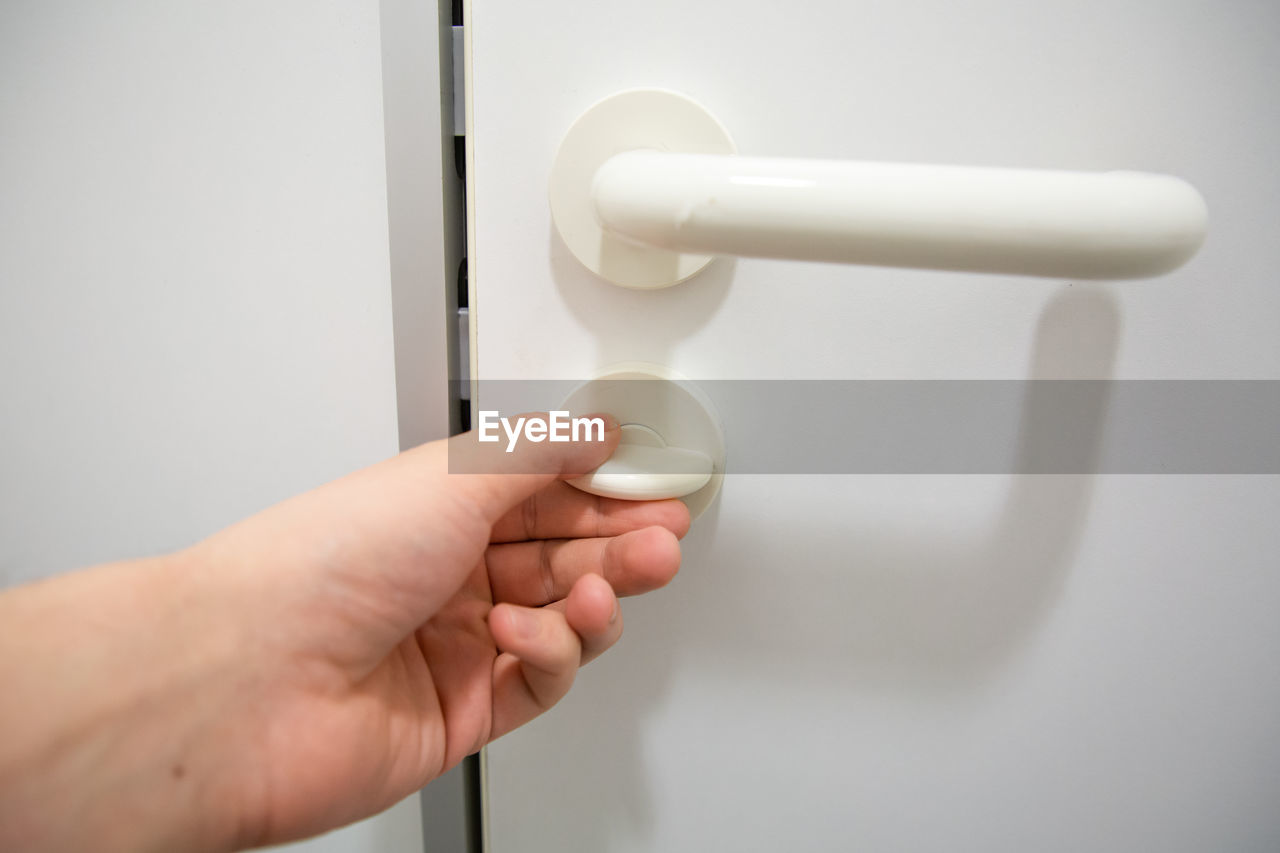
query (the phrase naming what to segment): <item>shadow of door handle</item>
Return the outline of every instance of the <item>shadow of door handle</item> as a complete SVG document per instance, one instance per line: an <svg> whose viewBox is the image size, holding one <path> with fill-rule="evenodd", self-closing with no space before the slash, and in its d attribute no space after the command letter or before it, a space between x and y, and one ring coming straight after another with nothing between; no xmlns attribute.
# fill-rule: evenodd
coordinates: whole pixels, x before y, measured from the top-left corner
<svg viewBox="0 0 1280 853"><path fill-rule="evenodd" d="M1208 210L1198 190L1179 178L1139 172L1084 172L736 156L729 135L707 111L684 96L661 90L631 90L597 103L574 124L563 142L552 173L551 204L556 225L570 250L590 269L619 285L651 289L678 283L700 270L716 254L1086 279L1126 279L1161 275L1186 263L1203 244Z"/></svg>

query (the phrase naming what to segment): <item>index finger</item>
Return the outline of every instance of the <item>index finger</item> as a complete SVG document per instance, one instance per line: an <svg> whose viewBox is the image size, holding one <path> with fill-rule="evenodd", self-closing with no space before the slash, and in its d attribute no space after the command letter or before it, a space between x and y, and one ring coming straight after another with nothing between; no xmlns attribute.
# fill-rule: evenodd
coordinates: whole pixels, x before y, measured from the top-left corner
<svg viewBox="0 0 1280 853"><path fill-rule="evenodd" d="M615 500L586 493L563 482L554 482L512 507L494 524L491 541L497 543L544 539L607 537L650 526L665 527L681 539L687 532L690 524L688 508L680 500L642 501Z"/></svg>

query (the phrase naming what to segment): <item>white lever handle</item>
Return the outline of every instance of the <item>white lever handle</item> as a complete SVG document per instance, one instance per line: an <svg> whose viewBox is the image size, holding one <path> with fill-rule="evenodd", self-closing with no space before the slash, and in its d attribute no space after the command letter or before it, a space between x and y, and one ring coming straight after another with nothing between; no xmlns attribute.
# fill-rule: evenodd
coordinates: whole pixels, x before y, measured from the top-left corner
<svg viewBox="0 0 1280 853"><path fill-rule="evenodd" d="M1189 260L1203 243L1208 218L1204 199L1191 185L1175 177L1134 172L1091 173L844 161L738 157L728 133L705 109L685 96L663 90L629 90L601 101L580 117L565 137L553 167L550 202L557 229L572 253L590 269L617 284L639 288L662 287L684 281L720 254L1089 279L1148 277L1171 271Z"/></svg>
<svg viewBox="0 0 1280 853"><path fill-rule="evenodd" d="M657 433L642 426L629 424L623 426L621 443L607 461L587 474L569 481L571 485L594 495L627 500L650 500L685 497L703 488L709 481L713 472L713 463L710 457L696 450L669 447Z"/></svg>
<svg viewBox="0 0 1280 853"><path fill-rule="evenodd" d="M1132 172L1092 173L669 153L649 150L621 153L607 160L596 173L593 191L595 211L606 230L647 245L678 252L1093 279L1148 277L1171 271L1191 258L1203 242L1207 218L1204 200L1192 186L1175 177Z"/></svg>

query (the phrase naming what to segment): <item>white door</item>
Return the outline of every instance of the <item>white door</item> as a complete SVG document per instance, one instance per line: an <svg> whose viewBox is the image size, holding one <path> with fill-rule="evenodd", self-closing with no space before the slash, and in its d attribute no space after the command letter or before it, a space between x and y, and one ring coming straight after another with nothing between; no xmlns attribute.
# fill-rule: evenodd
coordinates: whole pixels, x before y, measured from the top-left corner
<svg viewBox="0 0 1280 853"><path fill-rule="evenodd" d="M618 361L654 361L696 380L1280 379L1280 174L1274 166L1280 147L1280 6L1240 0L1098 0L941 2L504 2L488 0L467 9L473 375L483 379L582 379ZM726 423L729 471L718 499L685 539L682 573L666 590L626 604L627 635L552 713L487 750L488 835L492 850L1269 850L1280 848L1280 619L1280 480L1270 475L768 475L734 474L734 423ZM664 290L624 290L586 270L553 228L547 200L550 169L566 129L595 101L638 86L678 90L709 108L748 155L1099 171L1137 169L1182 176L1207 198L1210 238L1188 266L1152 281L1112 283L750 259L718 261L685 283Z"/></svg>

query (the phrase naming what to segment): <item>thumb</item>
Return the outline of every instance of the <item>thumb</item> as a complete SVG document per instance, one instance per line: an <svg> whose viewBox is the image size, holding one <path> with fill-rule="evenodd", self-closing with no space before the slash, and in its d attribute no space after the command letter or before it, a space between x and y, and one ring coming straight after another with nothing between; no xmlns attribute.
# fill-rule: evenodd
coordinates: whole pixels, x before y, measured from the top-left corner
<svg viewBox="0 0 1280 853"><path fill-rule="evenodd" d="M621 434L617 420L606 414L594 414L571 419L560 412L554 422L548 412L534 412L505 419L500 428L476 429L451 438L448 444L449 489L460 497L470 501L492 523L518 504L557 479L566 479L582 475L603 463L616 448Z"/></svg>

